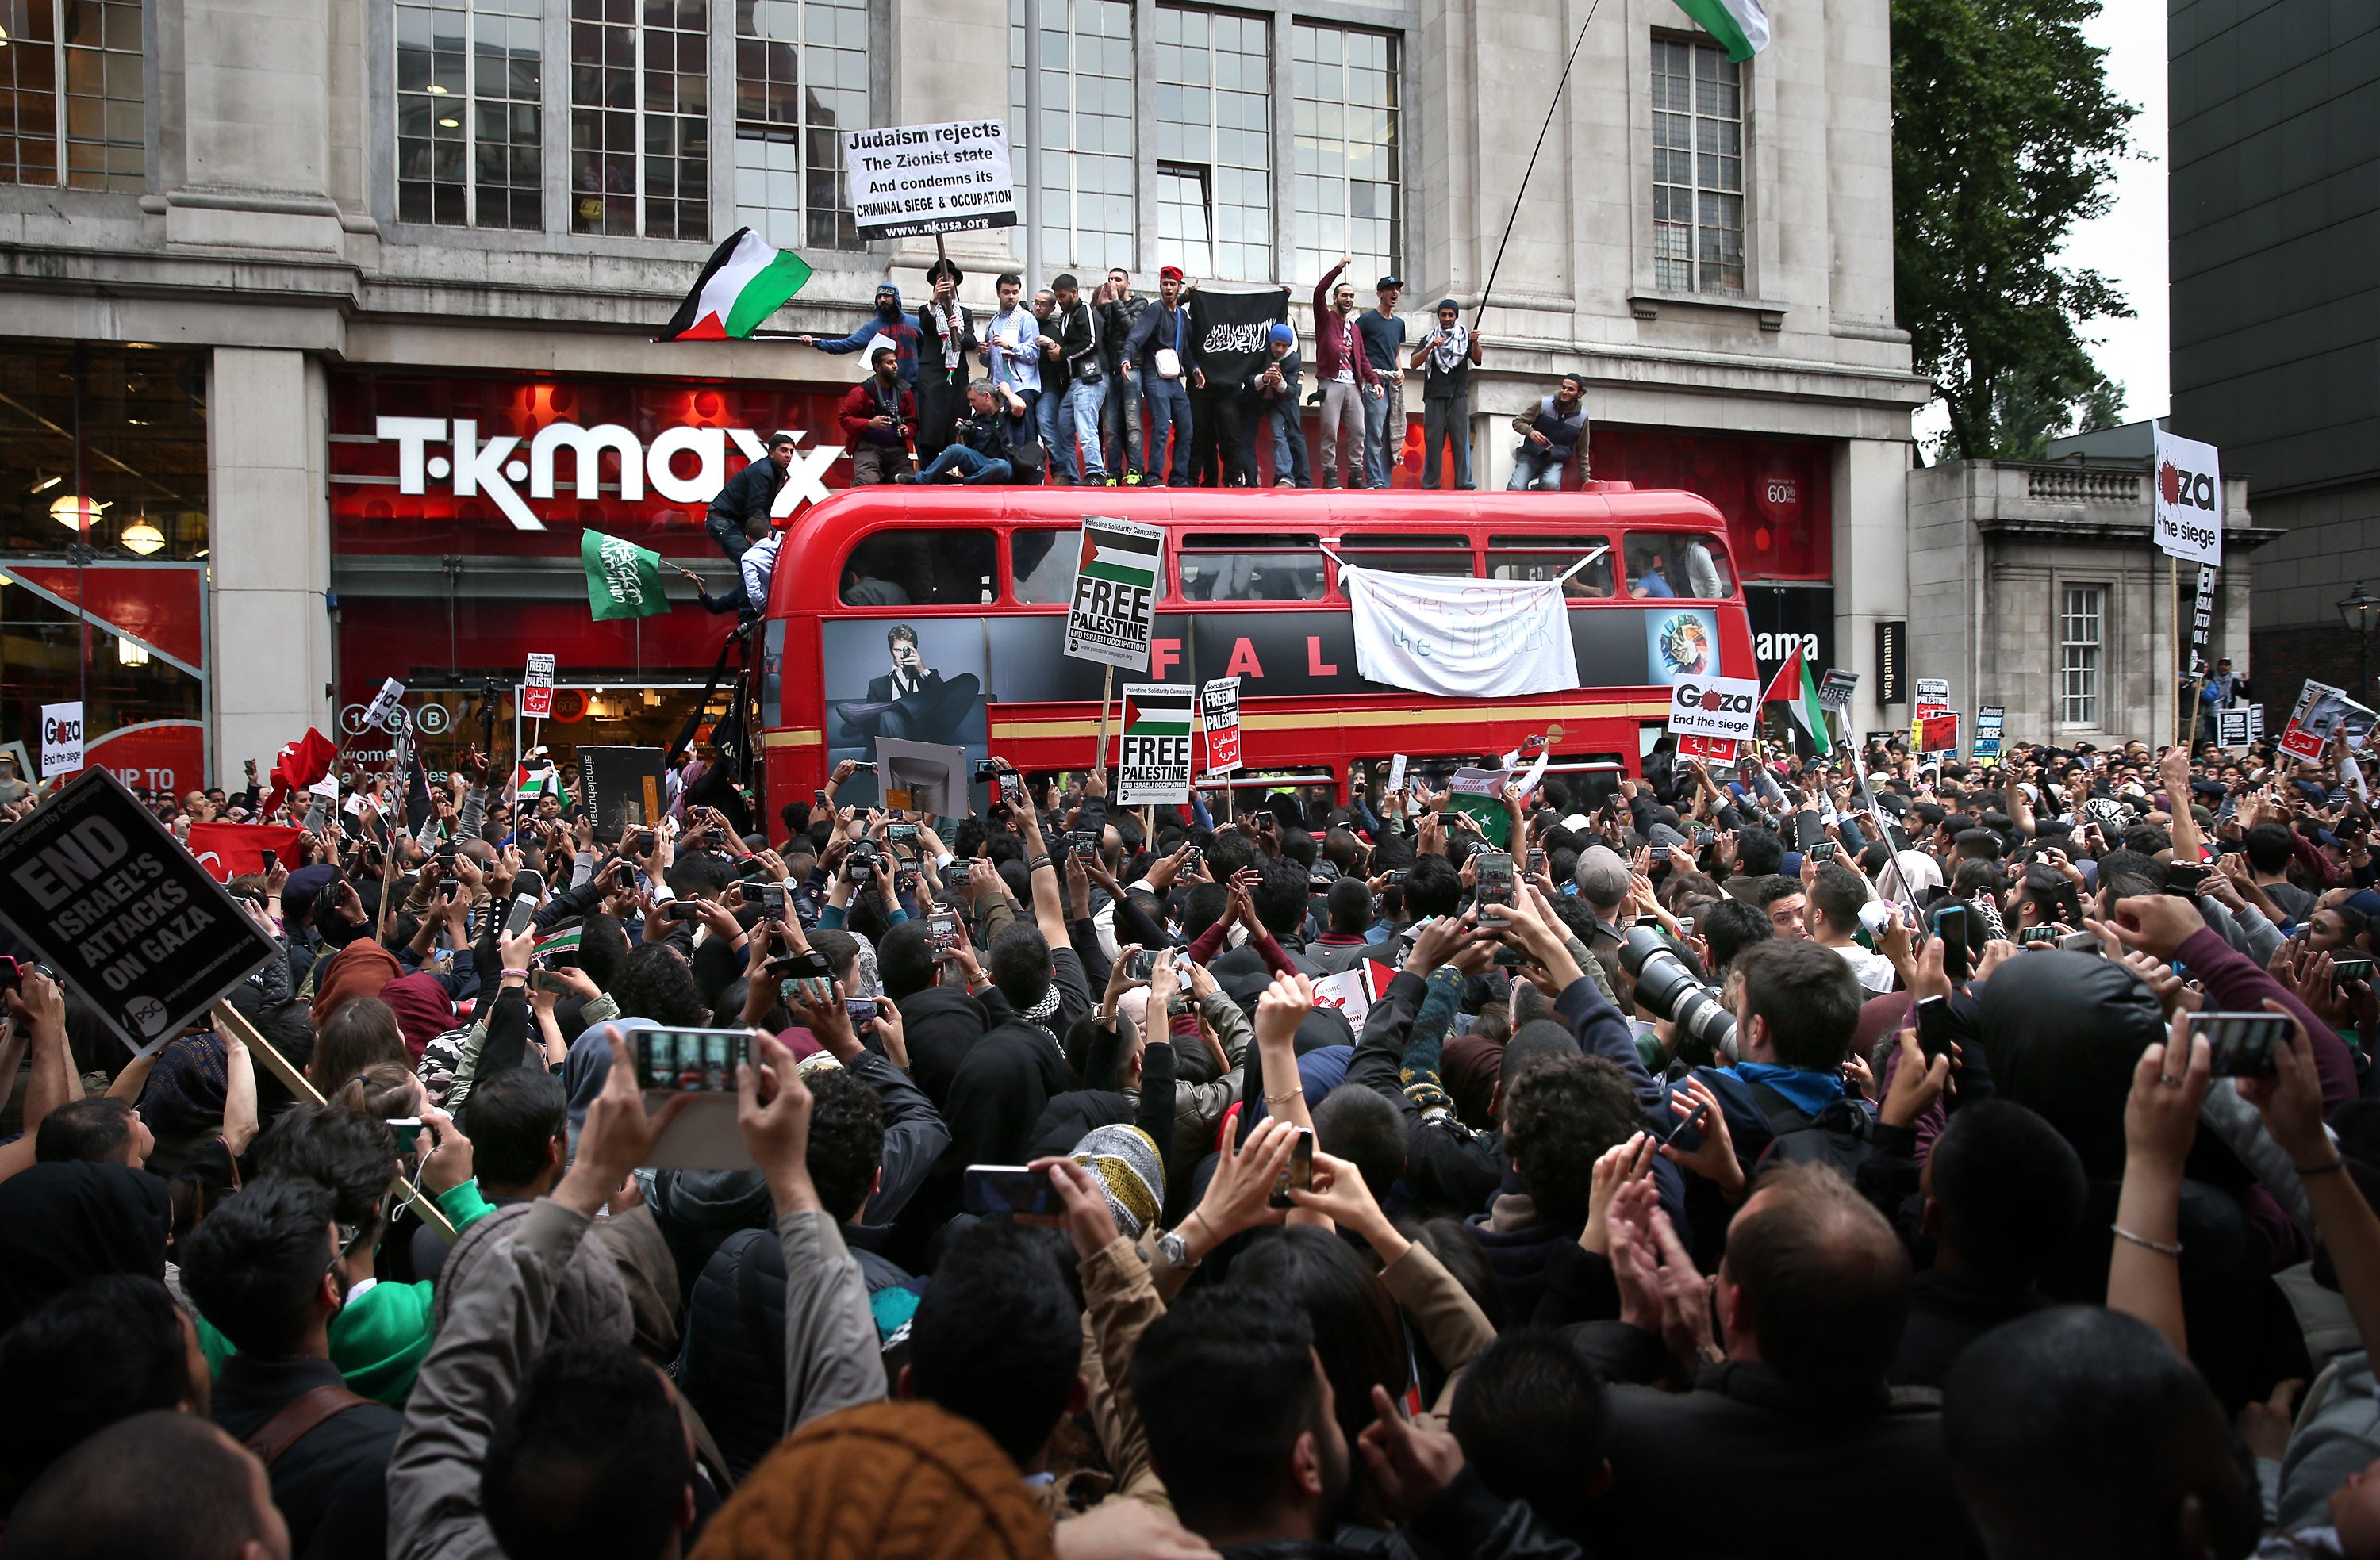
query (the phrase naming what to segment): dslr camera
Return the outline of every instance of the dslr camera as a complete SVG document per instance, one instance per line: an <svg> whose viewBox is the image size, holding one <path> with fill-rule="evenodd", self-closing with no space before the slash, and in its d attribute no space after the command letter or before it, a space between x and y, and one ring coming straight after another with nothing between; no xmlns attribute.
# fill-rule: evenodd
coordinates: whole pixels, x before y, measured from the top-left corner
<svg viewBox="0 0 2380 1560"><path fill-rule="evenodd" d="M844 858L842 870L845 882L861 885L873 882L882 853L881 848L876 840L871 839L853 841Z"/></svg>
<svg viewBox="0 0 2380 1560"><path fill-rule="evenodd" d="M1737 1022L1714 989L1696 977L1658 929L1639 926L1629 929L1620 954L1621 962L1634 981L1634 1001L1655 1015L1670 1022L1682 1042L1688 1041L1716 1056L1737 1056Z"/></svg>

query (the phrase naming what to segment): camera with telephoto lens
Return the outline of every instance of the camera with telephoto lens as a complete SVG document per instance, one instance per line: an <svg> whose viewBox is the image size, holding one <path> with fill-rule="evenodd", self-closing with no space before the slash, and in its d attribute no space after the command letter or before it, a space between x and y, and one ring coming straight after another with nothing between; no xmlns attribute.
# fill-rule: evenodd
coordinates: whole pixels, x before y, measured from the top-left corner
<svg viewBox="0 0 2380 1560"><path fill-rule="evenodd" d="M873 882L881 855L881 849L874 840L855 840L849 847L842 864L844 880L854 884L866 884Z"/></svg>
<svg viewBox="0 0 2380 1560"><path fill-rule="evenodd" d="M1682 1044L1690 1041L1716 1055L1735 1057L1737 1022L1715 991L1694 974L1658 930L1639 926L1628 931L1619 959L1634 982L1634 1002L1672 1024Z"/></svg>

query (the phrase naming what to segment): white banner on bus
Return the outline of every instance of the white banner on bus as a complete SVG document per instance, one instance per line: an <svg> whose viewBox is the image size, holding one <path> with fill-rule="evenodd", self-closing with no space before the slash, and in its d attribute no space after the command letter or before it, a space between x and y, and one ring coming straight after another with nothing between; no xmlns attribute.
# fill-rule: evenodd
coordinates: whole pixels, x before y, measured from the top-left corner
<svg viewBox="0 0 2380 1560"><path fill-rule="evenodd" d="M1476 699L1548 693L1580 687L1560 583L1447 579L1342 565L1341 577L1351 604L1359 673L1375 682L1448 698Z"/></svg>

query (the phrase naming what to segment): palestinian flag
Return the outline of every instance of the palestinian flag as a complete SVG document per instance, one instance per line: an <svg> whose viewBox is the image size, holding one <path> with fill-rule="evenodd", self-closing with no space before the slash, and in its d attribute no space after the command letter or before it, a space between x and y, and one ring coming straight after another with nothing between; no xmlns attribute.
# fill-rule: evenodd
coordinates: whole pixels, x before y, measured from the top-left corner
<svg viewBox="0 0 2380 1560"><path fill-rule="evenodd" d="M1154 590L1162 562L1163 532L1156 527L1099 517L1086 516L1080 573L1086 576Z"/></svg>
<svg viewBox="0 0 2380 1560"><path fill-rule="evenodd" d="M1676 0L1676 5L1726 49L1730 62L1741 63L1767 46L1770 41L1770 28L1760 0Z"/></svg>
<svg viewBox="0 0 2380 1560"><path fill-rule="evenodd" d="M1826 712L1820 703L1816 680L1804 659L1799 641L1763 695L1762 704L1783 702L1796 721L1814 743L1816 755L1825 756L1833 751Z"/></svg>
<svg viewBox="0 0 2380 1560"><path fill-rule="evenodd" d="M537 939L532 943L531 958L550 958L558 954L570 956L573 962L580 948L584 924Z"/></svg>
<svg viewBox="0 0 2380 1560"><path fill-rule="evenodd" d="M524 766L516 764L514 779L514 791L516 801L527 802L541 799L544 795L551 794L567 801L567 796L560 781L558 770L550 761L534 774Z"/></svg>
<svg viewBox="0 0 2380 1560"><path fill-rule="evenodd" d="M747 228L740 228L716 248L684 301L656 341L745 339L805 284L813 271L798 255L771 248Z"/></svg>
<svg viewBox="0 0 2380 1560"><path fill-rule="evenodd" d="M1187 737L1191 732L1195 693L1189 686L1127 683L1125 687L1122 730L1124 735L1138 737Z"/></svg>

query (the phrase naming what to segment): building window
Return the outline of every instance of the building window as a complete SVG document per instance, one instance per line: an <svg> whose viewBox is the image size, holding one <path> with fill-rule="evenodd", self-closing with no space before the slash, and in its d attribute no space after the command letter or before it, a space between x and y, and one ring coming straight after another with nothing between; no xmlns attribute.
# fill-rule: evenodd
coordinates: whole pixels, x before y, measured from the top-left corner
<svg viewBox="0 0 2380 1560"><path fill-rule="evenodd" d="M707 240L710 237L708 206L708 0L572 0L572 232Z"/></svg>
<svg viewBox="0 0 2380 1560"><path fill-rule="evenodd" d="M868 13L866 0L737 0L736 220L778 248L858 248L839 139L843 129L868 127Z"/></svg>
<svg viewBox="0 0 2380 1560"><path fill-rule="evenodd" d="M399 221L443 225L535 230L541 227L541 24L539 0L400 0L396 6L397 198Z"/></svg>
<svg viewBox="0 0 2380 1560"><path fill-rule="evenodd" d="M1742 111L1741 69L1711 44L1656 37L1652 53L1656 285L1663 290L1741 295L1744 289Z"/></svg>
<svg viewBox="0 0 2380 1560"><path fill-rule="evenodd" d="M1268 280L1273 272L1270 226L1269 26L1268 19L1160 6L1155 12L1157 66L1154 120L1160 172L1159 262L1181 265L1191 276L1236 281Z"/></svg>
<svg viewBox="0 0 2380 1560"><path fill-rule="evenodd" d="M145 143L141 7L138 0L0 0L0 18L5 18L6 46L0 49L0 89L6 91L7 113L0 127L0 181L137 192L144 187Z"/></svg>
<svg viewBox="0 0 2380 1560"><path fill-rule="evenodd" d="M2099 730L2105 587L2098 586L2068 586L2063 588L2063 607L2060 622L2060 721L2065 726Z"/></svg>
<svg viewBox="0 0 2380 1560"><path fill-rule="evenodd" d="M1317 278L1342 254L1354 256L1355 276L1367 277L1398 271L1401 244L1401 141L1398 40L1390 35L1295 22L1292 39L1295 155L1295 240L1297 277Z"/></svg>
<svg viewBox="0 0 2380 1560"><path fill-rule="evenodd" d="M1135 79L1132 5L1126 0L1044 0L1040 6L1040 197L1045 261L1053 269L1068 265L1088 273L1135 265ZM1024 122L1026 43L1023 0L1009 0L1011 123ZM1025 236L1020 228L1013 240L1015 253L1025 253ZM1012 147L1021 158L1023 138L1015 135Z"/></svg>

